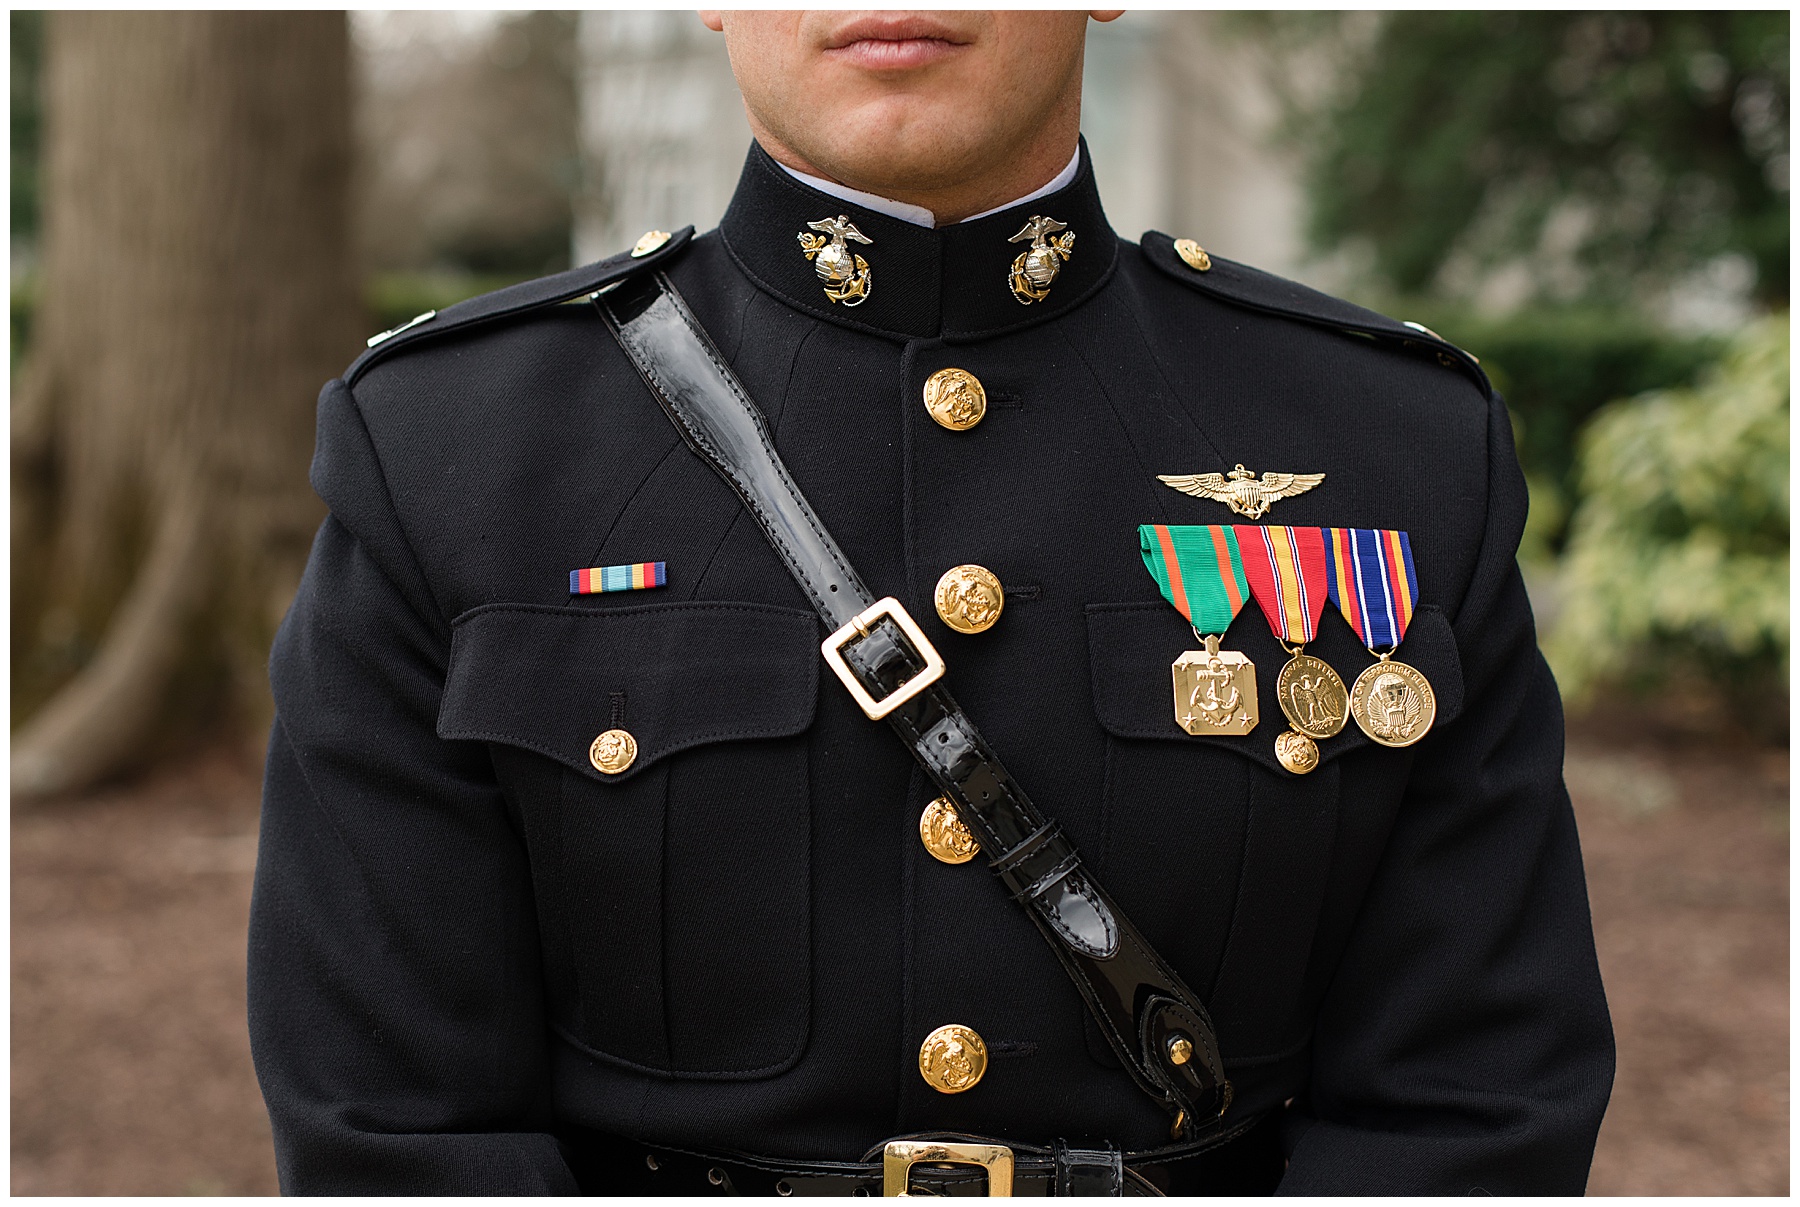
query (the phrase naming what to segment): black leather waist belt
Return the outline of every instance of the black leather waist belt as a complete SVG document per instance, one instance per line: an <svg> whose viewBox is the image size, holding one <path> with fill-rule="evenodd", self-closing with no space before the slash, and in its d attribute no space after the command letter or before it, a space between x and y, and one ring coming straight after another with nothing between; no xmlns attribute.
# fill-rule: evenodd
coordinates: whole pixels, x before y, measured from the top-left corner
<svg viewBox="0 0 1800 1207"><path fill-rule="evenodd" d="M1162 1193L1144 1175L1128 1166L1118 1149L1082 1149L1059 1143L1052 1148L1009 1146L978 1137L944 1134L890 1140L858 1162L789 1162L643 1146L646 1165L671 1192L795 1196L975 1196L986 1197L1079 1195L1157 1197Z"/></svg>
<svg viewBox="0 0 1800 1207"><path fill-rule="evenodd" d="M853 1196L935 1195L980 1196L1082 1195L1148 1197L1163 1195L1268 1195L1277 1186L1282 1170L1279 1118L1240 1121L1228 1132L1202 1141L1137 1152L1079 1146L1060 1141L1048 1146L1025 1145L954 1133L931 1133L897 1138L872 1148L856 1161L804 1161L741 1153L720 1153L634 1141L576 1127L561 1133L564 1153L583 1190L590 1194L677 1196L704 1195Z"/></svg>
<svg viewBox="0 0 1800 1207"><path fill-rule="evenodd" d="M1171 1135L1182 1140L1216 1127L1231 1098L1210 1019L1199 1000L1139 933L1086 868L1069 838L1026 797L941 682L945 664L896 598L874 599L792 480L773 447L764 419L674 288L661 273L641 276L593 295L599 312L687 443L735 489L788 569L833 632L821 648L827 661L870 719L886 719L991 857L991 868L1050 944L1126 1071L1171 1117Z"/></svg>

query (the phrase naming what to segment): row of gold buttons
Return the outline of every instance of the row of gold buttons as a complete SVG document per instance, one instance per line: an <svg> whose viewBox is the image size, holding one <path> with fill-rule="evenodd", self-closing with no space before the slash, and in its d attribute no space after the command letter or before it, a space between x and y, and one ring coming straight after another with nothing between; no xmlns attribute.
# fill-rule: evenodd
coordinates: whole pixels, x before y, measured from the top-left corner
<svg viewBox="0 0 1800 1207"><path fill-rule="evenodd" d="M960 1024L948 1024L931 1031L922 1044L917 1062L922 1079L936 1091L952 1095L969 1089L981 1080L988 1062L985 1042L975 1030ZM999 579L980 565L961 565L943 574L934 591L935 608L946 626L968 635L984 631L998 621L1005 598ZM985 390L976 375L959 368L944 368L930 375L924 386L924 404L931 419L950 431L967 431L981 422L988 408ZM967 862L980 852L980 845L956 813L948 797L938 797L925 808L919 820L919 835L926 850L939 861L953 865Z"/></svg>

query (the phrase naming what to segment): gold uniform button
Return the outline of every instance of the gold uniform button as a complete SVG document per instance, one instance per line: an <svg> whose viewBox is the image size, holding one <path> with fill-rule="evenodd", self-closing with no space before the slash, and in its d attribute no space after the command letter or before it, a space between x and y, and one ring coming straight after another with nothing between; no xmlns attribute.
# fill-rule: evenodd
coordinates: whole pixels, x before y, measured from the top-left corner
<svg viewBox="0 0 1800 1207"><path fill-rule="evenodd" d="M1190 267L1199 272L1205 272L1211 269L1212 264L1209 256L1201 246L1191 239L1179 239L1174 241L1174 248L1182 260Z"/></svg>
<svg viewBox="0 0 1800 1207"><path fill-rule="evenodd" d="M615 728L606 731L597 736L589 748L589 759L595 769L605 774L619 774L628 769L637 758L638 746L634 737L627 730Z"/></svg>
<svg viewBox="0 0 1800 1207"><path fill-rule="evenodd" d="M924 847L935 858L947 864L963 864L980 852L979 843L960 818L946 797L939 797L926 806L919 819L919 833Z"/></svg>
<svg viewBox="0 0 1800 1207"><path fill-rule="evenodd" d="M961 1093L975 1086L985 1073L988 1058L985 1043L973 1029L957 1024L949 1024L936 1029L926 1037L919 1054L919 1067L922 1078L934 1089L945 1094Z"/></svg>
<svg viewBox="0 0 1800 1207"><path fill-rule="evenodd" d="M959 633L974 634L985 631L997 622L1004 607L1004 592L999 579L990 571L980 565L964 564L946 571L934 588L934 600L936 611L945 624Z"/></svg>
<svg viewBox="0 0 1800 1207"><path fill-rule="evenodd" d="M645 233L639 238L630 253L631 258L641 258L655 252L669 242L672 236L667 231L653 230Z"/></svg>
<svg viewBox="0 0 1800 1207"><path fill-rule="evenodd" d="M943 427L953 431L965 431L977 425L985 415L987 403L984 387L973 374L959 368L946 368L933 373L924 385L924 403L933 420Z"/></svg>

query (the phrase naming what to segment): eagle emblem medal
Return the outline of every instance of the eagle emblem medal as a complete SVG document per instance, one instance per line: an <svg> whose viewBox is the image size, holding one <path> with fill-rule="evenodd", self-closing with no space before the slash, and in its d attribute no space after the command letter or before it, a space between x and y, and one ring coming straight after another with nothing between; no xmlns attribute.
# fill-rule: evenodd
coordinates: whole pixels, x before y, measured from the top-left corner
<svg viewBox="0 0 1800 1207"><path fill-rule="evenodd" d="M1415 611L1418 595L1416 572L1408 534L1404 531L1334 528L1325 530L1329 595L1377 661L1359 675L1349 692L1349 712L1369 739L1389 747L1407 747L1424 738L1436 718L1436 697L1426 677L1411 665L1392 660Z"/></svg>
<svg viewBox="0 0 1800 1207"><path fill-rule="evenodd" d="M1293 774L1305 774L1319 766L1320 756L1316 742L1339 734L1350 716L1348 693L1340 676L1325 661L1303 652L1304 644L1314 639L1328 597L1326 543L1322 529L1272 526L1235 525L1249 586L1272 630L1291 658L1276 676L1277 701L1291 728L1277 738L1275 746L1278 762Z"/></svg>
<svg viewBox="0 0 1800 1207"><path fill-rule="evenodd" d="M1182 652L1171 667L1175 724L1191 735L1243 736L1254 730L1260 718L1254 665L1242 652L1220 649L1220 640L1250 595L1236 538L1229 527L1145 525L1138 529L1143 560L1167 600L1186 617L1205 648Z"/></svg>
<svg viewBox="0 0 1800 1207"><path fill-rule="evenodd" d="M1157 475L1158 480L1190 496L1226 503L1234 513L1253 520L1263 517L1275 502L1307 492L1323 482L1326 475L1264 472L1260 480L1240 463L1226 474L1212 473L1181 475Z"/></svg>
<svg viewBox="0 0 1800 1207"><path fill-rule="evenodd" d="M846 241L851 240L870 246L874 240L864 235L844 214L838 216L807 223L810 230L818 233L799 232L797 236L806 259L811 260L829 301L851 307L857 306L868 299L872 290L872 271L864 257L853 252Z"/></svg>

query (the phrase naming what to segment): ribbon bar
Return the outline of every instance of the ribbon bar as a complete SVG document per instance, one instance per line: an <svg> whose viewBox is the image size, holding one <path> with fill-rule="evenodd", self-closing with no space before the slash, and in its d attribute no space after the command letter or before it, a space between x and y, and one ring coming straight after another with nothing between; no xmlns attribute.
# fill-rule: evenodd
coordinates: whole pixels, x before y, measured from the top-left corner
<svg viewBox="0 0 1800 1207"><path fill-rule="evenodd" d="M657 561L571 570L570 575L570 593L579 595L648 589L666 585L666 562Z"/></svg>

